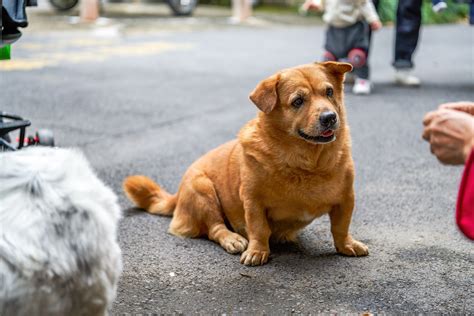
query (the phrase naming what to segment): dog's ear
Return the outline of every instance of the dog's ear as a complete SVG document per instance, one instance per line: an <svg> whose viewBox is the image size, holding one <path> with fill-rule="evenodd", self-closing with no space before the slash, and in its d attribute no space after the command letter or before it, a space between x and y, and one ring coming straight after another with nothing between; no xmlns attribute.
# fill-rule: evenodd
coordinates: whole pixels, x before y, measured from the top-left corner
<svg viewBox="0 0 474 316"><path fill-rule="evenodd" d="M318 64L324 67L328 73L332 74L333 75L342 81L344 78L344 74L353 70L353 66L352 65L348 63L338 62L329 61L327 62L318 63Z"/></svg>
<svg viewBox="0 0 474 316"><path fill-rule="evenodd" d="M277 86L280 78L280 74L276 74L260 82L252 92L249 97L252 102L262 111L267 114L271 112L278 103L278 99Z"/></svg>

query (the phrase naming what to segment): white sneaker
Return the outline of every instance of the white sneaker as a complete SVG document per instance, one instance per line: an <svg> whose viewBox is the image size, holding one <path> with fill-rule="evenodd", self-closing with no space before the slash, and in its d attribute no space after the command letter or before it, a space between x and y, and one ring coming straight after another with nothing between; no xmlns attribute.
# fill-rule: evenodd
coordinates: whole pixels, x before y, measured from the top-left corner
<svg viewBox="0 0 474 316"><path fill-rule="evenodd" d="M370 81L370 80L363 79L359 78L356 78L355 81L352 92L357 95L368 95L371 93L372 85Z"/></svg>
<svg viewBox="0 0 474 316"><path fill-rule="evenodd" d="M445 10L448 8L446 7L448 7L446 2L440 2L432 6L432 10L436 13L440 13Z"/></svg>
<svg viewBox="0 0 474 316"><path fill-rule="evenodd" d="M397 69L395 75L395 82L400 85L407 86L416 87L420 86L421 82L419 78L413 75L411 69Z"/></svg>

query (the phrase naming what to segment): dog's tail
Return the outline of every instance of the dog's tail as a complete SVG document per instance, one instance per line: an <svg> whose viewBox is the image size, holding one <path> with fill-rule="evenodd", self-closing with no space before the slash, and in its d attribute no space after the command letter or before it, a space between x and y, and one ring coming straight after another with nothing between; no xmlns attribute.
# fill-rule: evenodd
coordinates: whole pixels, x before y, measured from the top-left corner
<svg viewBox="0 0 474 316"><path fill-rule="evenodd" d="M130 176L125 179L123 183L123 188L128 198L137 205L136 206L145 210L149 213L166 216L172 216L177 203L177 195L172 195L167 192L151 179L145 176L137 175L133 176Z"/></svg>

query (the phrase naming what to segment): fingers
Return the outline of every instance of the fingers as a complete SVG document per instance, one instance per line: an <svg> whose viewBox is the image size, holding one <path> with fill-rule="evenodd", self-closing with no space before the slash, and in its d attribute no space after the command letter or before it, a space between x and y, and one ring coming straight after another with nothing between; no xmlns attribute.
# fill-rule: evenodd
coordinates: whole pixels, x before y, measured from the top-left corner
<svg viewBox="0 0 474 316"><path fill-rule="evenodd" d="M430 141L430 137L432 132L432 122L437 118L440 116L439 110L437 111L433 111L429 112L424 116L423 120L423 124L425 127L422 134L422 138L427 141Z"/></svg>
<svg viewBox="0 0 474 316"><path fill-rule="evenodd" d="M438 110L427 113L423 119L424 128L422 134L423 139L430 143L430 150L438 159L442 164L463 164L474 145L474 117L470 112L471 110L474 114L474 103L460 102L455 103L441 104Z"/></svg>
<svg viewBox="0 0 474 316"><path fill-rule="evenodd" d="M374 21L376 22L372 22L370 25L371 29L374 31L376 31L382 28L382 23L379 21Z"/></svg>
<svg viewBox="0 0 474 316"><path fill-rule="evenodd" d="M458 102L453 102L441 104L438 109L443 109L461 111L469 114L474 115L474 102L465 101L462 101Z"/></svg>
<svg viewBox="0 0 474 316"><path fill-rule="evenodd" d="M435 111L433 111L426 113L423 119L423 124L424 126L428 126L433 120L434 119L440 115L439 110Z"/></svg>
<svg viewBox="0 0 474 316"><path fill-rule="evenodd" d="M422 134L423 139L429 141L430 139L430 135L432 134L432 130L435 126L439 127L442 122L448 119L452 116L452 114L456 113L455 111L443 108L438 110L429 112L424 116L423 120L423 124L425 127Z"/></svg>
<svg viewBox="0 0 474 316"><path fill-rule="evenodd" d="M429 141L431 146L439 147L440 146L444 148L455 148L454 143L455 139L448 128L442 124L443 120L442 118L434 119L430 125L424 129L423 134L423 138L428 141Z"/></svg>
<svg viewBox="0 0 474 316"><path fill-rule="evenodd" d="M425 127L422 134L422 138L425 140L429 142L431 137L431 134L432 132L430 127Z"/></svg>
<svg viewBox="0 0 474 316"><path fill-rule="evenodd" d="M469 115L458 112L459 113L453 116L447 115L442 115L434 119L429 126L425 127L423 134L423 138L427 140L430 144L430 150L432 154L436 156L441 163L451 165L457 165L465 163L468 155L472 147L472 142L469 141L469 135L474 135L474 130L469 130L469 126L474 127L474 123L462 120L466 115L468 119L472 118Z"/></svg>
<svg viewBox="0 0 474 316"><path fill-rule="evenodd" d="M430 151L440 162L444 164L445 159L442 153L442 147L438 145L430 143Z"/></svg>
<svg viewBox="0 0 474 316"><path fill-rule="evenodd" d="M431 153L436 156L436 157L442 164L449 165L455 165L462 164L464 163L464 159L461 153L453 150L443 145L431 144L430 149Z"/></svg>

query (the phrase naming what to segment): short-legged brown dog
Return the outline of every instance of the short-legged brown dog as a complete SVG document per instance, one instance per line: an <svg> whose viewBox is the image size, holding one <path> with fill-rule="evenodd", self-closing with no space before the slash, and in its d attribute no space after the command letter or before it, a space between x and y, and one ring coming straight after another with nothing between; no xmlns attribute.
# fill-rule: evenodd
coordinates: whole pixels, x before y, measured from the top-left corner
<svg viewBox="0 0 474 316"><path fill-rule="evenodd" d="M354 168L351 153L351 143L343 99L343 86L344 74L352 69L351 64L330 62L305 65L283 70L260 82L249 97L261 111L255 119L249 122L241 129L238 139L227 143L211 151L193 163L184 175L177 194L171 195L147 177L141 176L130 176L124 182L124 189L128 197L139 207L153 214L173 216L169 230L173 234L185 237L205 236L218 243L229 253L242 253L240 261L246 265L261 265L267 262L270 253L269 240L293 241L301 229L323 214L329 213L334 244L338 252L350 256L363 256L368 254L368 248L348 234L354 205Z"/></svg>

